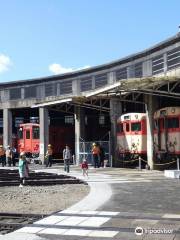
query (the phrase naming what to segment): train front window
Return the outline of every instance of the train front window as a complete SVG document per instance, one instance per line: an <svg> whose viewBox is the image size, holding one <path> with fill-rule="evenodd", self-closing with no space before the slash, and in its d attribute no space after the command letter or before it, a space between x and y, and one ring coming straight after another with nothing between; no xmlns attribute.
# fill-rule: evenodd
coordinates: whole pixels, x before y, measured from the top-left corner
<svg viewBox="0 0 180 240"><path fill-rule="evenodd" d="M126 123L126 132L129 132L129 123Z"/></svg>
<svg viewBox="0 0 180 240"><path fill-rule="evenodd" d="M33 139L39 139L39 127L33 127Z"/></svg>
<svg viewBox="0 0 180 240"><path fill-rule="evenodd" d="M131 131L141 131L141 123L139 122L135 122L131 124Z"/></svg>
<svg viewBox="0 0 180 240"><path fill-rule="evenodd" d="M30 130L26 130L26 139L30 139Z"/></svg>
<svg viewBox="0 0 180 240"><path fill-rule="evenodd" d="M154 130L157 130L158 128L158 121L156 120L154 120Z"/></svg>
<svg viewBox="0 0 180 240"><path fill-rule="evenodd" d="M176 118L174 117L172 118L168 118L167 120L167 124L168 128L179 128L179 120L176 116Z"/></svg>
<svg viewBox="0 0 180 240"><path fill-rule="evenodd" d="M19 128L18 133L18 137L19 139L23 139L23 128L21 128L23 127Z"/></svg>
<svg viewBox="0 0 180 240"><path fill-rule="evenodd" d="M121 123L117 125L117 132L122 133L123 131L123 124Z"/></svg>

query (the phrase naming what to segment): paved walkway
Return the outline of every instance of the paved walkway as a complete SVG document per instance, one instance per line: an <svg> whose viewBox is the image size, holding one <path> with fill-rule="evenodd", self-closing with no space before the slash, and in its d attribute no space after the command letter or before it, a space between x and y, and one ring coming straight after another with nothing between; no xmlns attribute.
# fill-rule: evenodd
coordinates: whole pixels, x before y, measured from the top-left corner
<svg viewBox="0 0 180 240"><path fill-rule="evenodd" d="M139 239L163 239L180 240L180 181L176 179L168 179L164 178L163 173L156 171L145 171L105 168L107 169L90 169L87 181L91 188L90 194L81 201L73 206L63 211L56 213L37 222L30 226L22 228L13 233L1 237L1 239L26 240L40 240L51 239L53 240L70 239L74 240L79 239L87 240L108 239L120 239L124 240ZM70 174L79 178L83 178L78 168L73 168ZM56 169L45 169L45 171L62 174L62 168ZM137 232L135 235L135 228Z"/></svg>

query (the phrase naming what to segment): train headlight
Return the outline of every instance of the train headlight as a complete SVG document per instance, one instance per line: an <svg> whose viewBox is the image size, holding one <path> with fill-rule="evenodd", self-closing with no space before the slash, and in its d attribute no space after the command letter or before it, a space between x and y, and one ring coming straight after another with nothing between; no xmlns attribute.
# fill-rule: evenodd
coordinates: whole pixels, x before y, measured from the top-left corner
<svg viewBox="0 0 180 240"><path fill-rule="evenodd" d="M175 113L175 108L172 108L171 112L174 113Z"/></svg>

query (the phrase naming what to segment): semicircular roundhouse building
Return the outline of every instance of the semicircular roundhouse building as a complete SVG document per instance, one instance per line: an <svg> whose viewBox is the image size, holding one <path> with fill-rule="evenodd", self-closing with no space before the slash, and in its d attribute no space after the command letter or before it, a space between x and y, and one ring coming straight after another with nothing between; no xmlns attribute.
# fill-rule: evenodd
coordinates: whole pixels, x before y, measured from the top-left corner
<svg viewBox="0 0 180 240"><path fill-rule="evenodd" d="M88 142L102 140L110 140L110 148L111 162L112 166L120 166L119 162L116 156L116 123L121 114L131 112L147 112L147 158L149 166L153 169L154 165L153 158L153 133L152 124L154 111L159 108L174 105L179 105L179 101L180 93L179 89L180 73L180 32L174 36L151 47L143 51L106 64L101 65L78 71L54 76L0 83L0 128L4 146L11 145L14 137L16 137L18 124L22 122L39 121L40 127L40 156L43 159L48 143L56 142L56 152L61 152L64 144L71 140L70 144L78 162L82 149L82 141ZM61 126L60 130L56 130L55 126ZM50 136L47 131L51 131Z"/></svg>

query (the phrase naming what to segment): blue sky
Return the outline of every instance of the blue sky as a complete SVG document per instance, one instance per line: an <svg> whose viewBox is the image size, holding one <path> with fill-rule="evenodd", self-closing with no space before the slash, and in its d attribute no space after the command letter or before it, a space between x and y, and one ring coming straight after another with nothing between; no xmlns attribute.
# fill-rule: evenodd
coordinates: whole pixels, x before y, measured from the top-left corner
<svg viewBox="0 0 180 240"><path fill-rule="evenodd" d="M60 0L0 0L0 82L28 79L47 76L105 63L112 61L147 48L176 34L180 23L180 0L174 0L169 1L161 0Z"/></svg>

